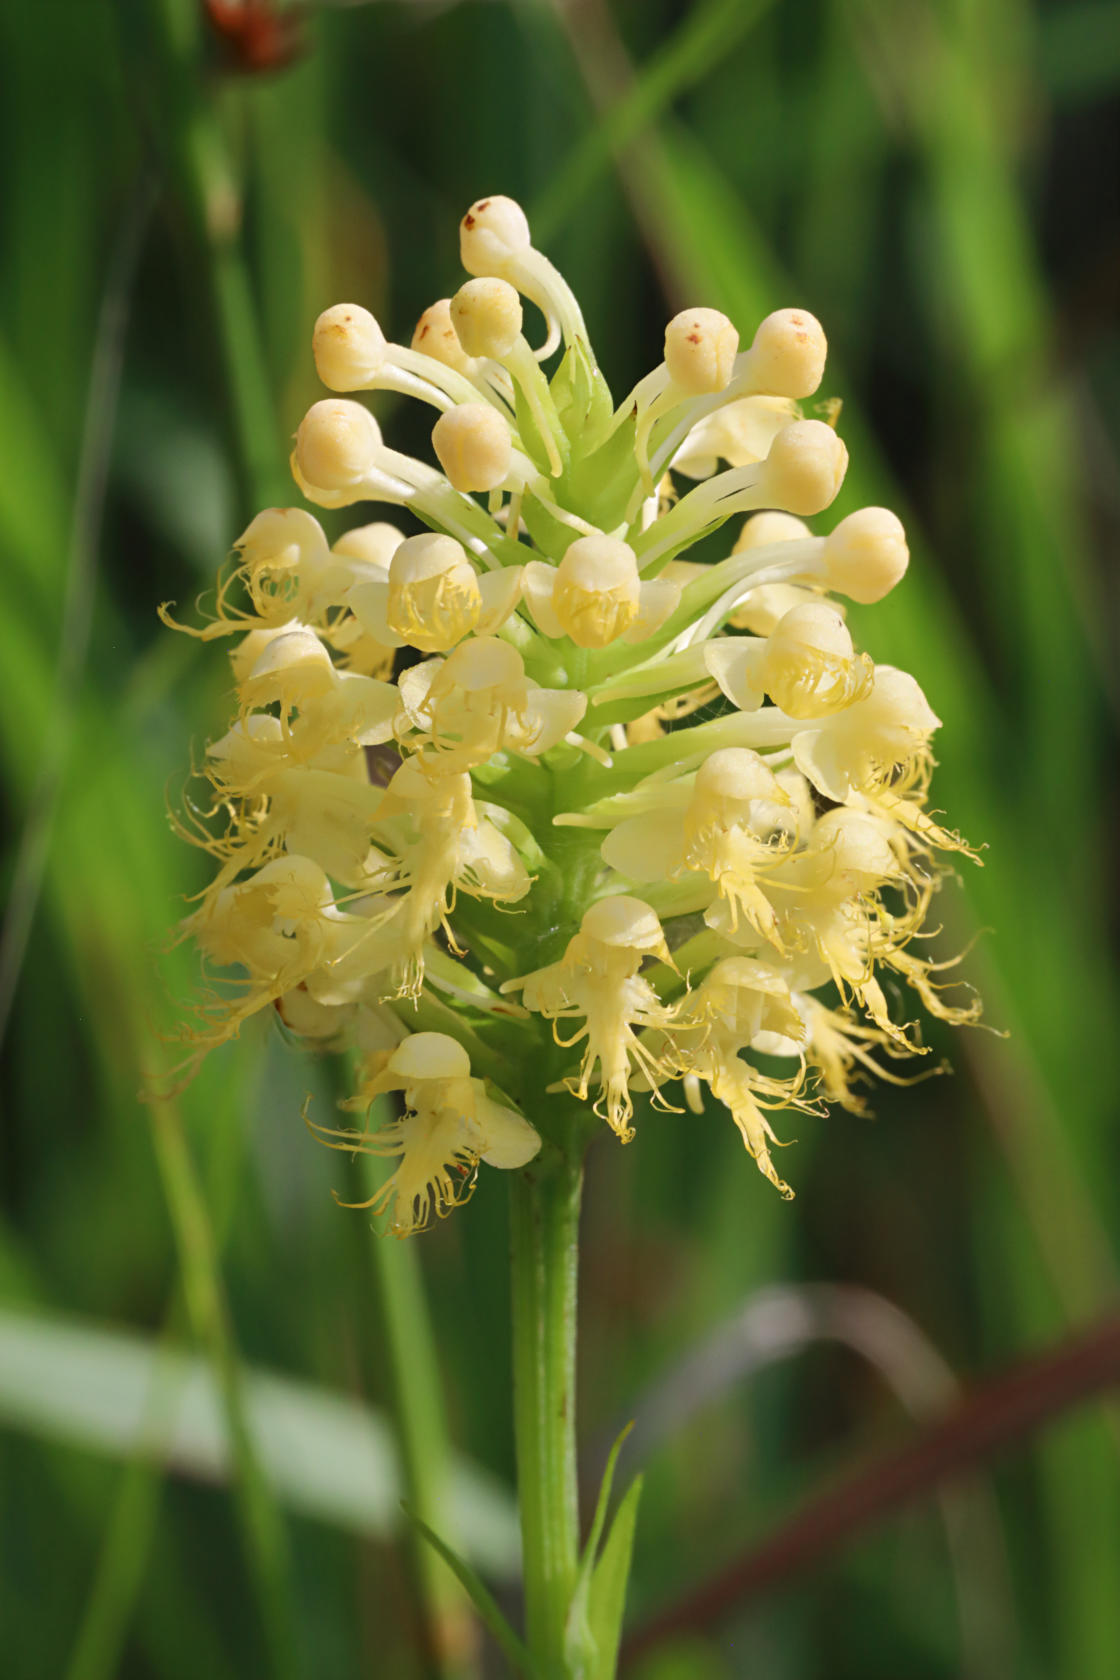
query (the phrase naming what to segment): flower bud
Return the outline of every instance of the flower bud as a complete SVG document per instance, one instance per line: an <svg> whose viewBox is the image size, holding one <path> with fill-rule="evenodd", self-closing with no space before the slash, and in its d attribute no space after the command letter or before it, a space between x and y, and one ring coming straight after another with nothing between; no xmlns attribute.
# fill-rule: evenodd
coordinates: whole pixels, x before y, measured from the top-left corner
<svg viewBox="0 0 1120 1680"><path fill-rule="evenodd" d="M869 692L874 670L866 656L856 658L850 633L837 609L826 601L813 601L795 607L784 615L769 637L762 665L762 684L775 703L792 718L803 719L823 717L852 703Z"/></svg>
<svg viewBox="0 0 1120 1680"><path fill-rule="evenodd" d="M376 521L347 531L333 546L333 553L343 558L355 560L387 570L393 555L404 540L403 535L396 527L386 521Z"/></svg>
<svg viewBox="0 0 1120 1680"><path fill-rule="evenodd" d="M665 331L664 351L666 367L673 383L692 395L712 394L724 390L732 378L740 336L729 319L719 311L707 307L681 311L670 322Z"/></svg>
<svg viewBox="0 0 1120 1680"><path fill-rule="evenodd" d="M328 309L319 315L314 328L312 346L317 371L322 382L334 391L350 391L362 388L377 375L385 359L386 339L374 317L360 305L344 303Z"/></svg>
<svg viewBox="0 0 1120 1680"><path fill-rule="evenodd" d="M499 194L474 202L460 223L460 253L463 266L473 276L500 274L507 260L531 248L530 228L525 213L513 199Z"/></svg>
<svg viewBox="0 0 1120 1680"><path fill-rule="evenodd" d="M871 507L855 512L840 522L825 542L823 556L827 586L862 604L874 603L882 598L900 581L907 568L909 556L903 527L897 517L887 509Z"/></svg>
<svg viewBox="0 0 1120 1680"><path fill-rule="evenodd" d="M347 490L368 476L373 468L376 454L381 447L380 430L372 414L358 402L336 399L326 399L312 405L296 432L296 460L301 477L311 487L328 491Z"/></svg>
<svg viewBox="0 0 1120 1680"><path fill-rule="evenodd" d="M791 514L774 510L766 510L753 515L745 521L733 546L732 553L739 553L778 542L802 540L812 535L808 526L800 519Z"/></svg>
<svg viewBox="0 0 1120 1680"><path fill-rule="evenodd" d="M508 424L495 409L484 403L464 403L442 414L433 429L432 442L443 471L454 488L463 492L488 491L498 488L508 477L512 461L512 440Z"/></svg>
<svg viewBox="0 0 1120 1680"><path fill-rule="evenodd" d="M389 627L411 645L427 653L446 651L475 628L483 606L478 580L462 546L448 535L425 533L403 540L390 561L388 600L386 616Z"/></svg>
<svg viewBox="0 0 1120 1680"><path fill-rule="evenodd" d="M604 648L624 633L639 615L640 583L635 554L626 542L600 535L579 538L568 547L557 569L552 600L553 609L562 627L576 645L583 648Z"/></svg>
<svg viewBox="0 0 1120 1680"><path fill-rule="evenodd" d="M779 432L763 465L760 489L774 506L800 516L808 516L820 512L833 501L842 484L848 461L847 449L835 431L821 420L794 422Z"/></svg>
<svg viewBox="0 0 1120 1680"><path fill-rule="evenodd" d="M809 396L817 390L822 379L827 351L827 341L819 322L806 310L786 309L771 313L759 326L750 349L751 382L759 389L777 395L798 399Z"/></svg>
<svg viewBox="0 0 1120 1680"><path fill-rule="evenodd" d="M411 340L411 348L464 375L471 375L474 367L473 360L464 351L451 318L451 299L440 299L426 310L418 321Z"/></svg>
<svg viewBox="0 0 1120 1680"><path fill-rule="evenodd" d="M516 289L502 278L480 277L465 283L450 302L450 319L464 351L471 357L486 357L499 360L508 355L521 335L523 319L522 303Z"/></svg>

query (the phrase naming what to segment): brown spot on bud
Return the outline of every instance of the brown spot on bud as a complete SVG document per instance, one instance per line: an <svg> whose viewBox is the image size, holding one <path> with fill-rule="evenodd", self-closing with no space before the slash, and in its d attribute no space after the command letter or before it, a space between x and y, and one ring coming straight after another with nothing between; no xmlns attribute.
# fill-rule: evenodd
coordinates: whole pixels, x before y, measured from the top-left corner
<svg viewBox="0 0 1120 1680"><path fill-rule="evenodd" d="M464 227L470 229L475 225L475 218L470 212L464 217L463 224Z"/></svg>

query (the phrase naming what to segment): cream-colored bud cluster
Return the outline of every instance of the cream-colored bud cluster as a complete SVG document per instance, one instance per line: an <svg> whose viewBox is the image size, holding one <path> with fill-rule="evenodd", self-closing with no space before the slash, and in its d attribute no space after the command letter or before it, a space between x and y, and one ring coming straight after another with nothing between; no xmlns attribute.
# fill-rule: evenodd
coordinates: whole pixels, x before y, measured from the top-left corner
<svg viewBox="0 0 1120 1680"><path fill-rule="evenodd" d="M391 343L371 313L354 303L328 308L315 325L312 353L328 391L299 424L291 461L297 486L319 508L402 508L412 531L373 517L332 540L304 508L265 509L241 536L200 639L230 636L237 715L205 752L206 794L175 816L182 831L216 858L216 876L184 924L208 963L233 974L197 1011L187 1066L269 1006L298 1040L357 1050L362 1071L350 1109L397 1091L403 1111L377 1128L316 1128L330 1145L398 1158L372 1205L402 1235L465 1200L480 1162L513 1169L597 1114L624 1140L632 1136L637 1092L666 1107L724 1105L764 1174L787 1195L772 1161L774 1109L837 1103L860 1110L859 1082L923 1050L914 1024L898 1017L899 980L942 1019L974 1020L976 1001L946 1002L935 963L916 949L945 853L967 849L925 809L936 718L914 678L857 650L846 603L874 604L904 577L907 540L894 514L872 507L829 522L848 456L833 425L800 410L824 376L825 335L805 310L776 311L741 350L737 326L713 308L685 308L667 324L663 360L616 406L598 369L578 304L509 198L475 203L460 224L465 284L423 313L409 345ZM389 449L361 394L390 389L436 409L426 462ZM526 338L525 301L545 318L545 341L534 350ZM689 551L719 532L723 554L698 564Z"/></svg>

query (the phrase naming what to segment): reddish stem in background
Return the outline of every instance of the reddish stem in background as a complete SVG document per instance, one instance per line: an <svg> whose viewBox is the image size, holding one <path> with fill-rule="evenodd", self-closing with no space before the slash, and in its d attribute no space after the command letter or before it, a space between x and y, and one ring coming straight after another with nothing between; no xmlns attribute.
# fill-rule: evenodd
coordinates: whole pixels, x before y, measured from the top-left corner
<svg viewBox="0 0 1120 1680"><path fill-rule="evenodd" d="M1027 1358L983 1384L939 1422L808 1503L724 1571L637 1630L622 1647L625 1664L676 1634L698 1630L768 1589L780 1585L915 1498L929 1493L941 1480L976 1468L997 1450L1079 1402L1120 1383L1120 1314L1116 1314L1052 1350Z"/></svg>

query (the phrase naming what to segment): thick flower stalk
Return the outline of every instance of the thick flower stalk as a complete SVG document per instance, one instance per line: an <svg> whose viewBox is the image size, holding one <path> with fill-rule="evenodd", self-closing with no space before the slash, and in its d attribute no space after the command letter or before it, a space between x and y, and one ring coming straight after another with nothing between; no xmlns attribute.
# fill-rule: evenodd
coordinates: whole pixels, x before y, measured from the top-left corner
<svg viewBox="0 0 1120 1680"><path fill-rule="evenodd" d="M580 308L509 198L476 202L460 224L465 285L424 312L409 346L393 344L360 305L340 304L319 317L312 347L328 396L312 406L297 431L290 465L303 499L358 523L333 539L306 508L264 510L242 535L197 637L230 638L236 713L198 767L206 790L177 820L218 866L185 926L209 964L235 973L200 1004L185 1067L268 1007L305 1043L356 1050L361 1074L349 1108L364 1116L383 1092L401 1093L399 1118L319 1129L330 1145L393 1157L395 1169L371 1205L392 1232L407 1236L466 1201L480 1164L573 1181L588 1138L602 1122L623 1143L641 1129L640 1097L670 1109L728 1115L763 1174L788 1197L773 1160L782 1109L864 1108L863 1085L925 1052L906 996L947 1021L974 1020L976 1000L951 1001L922 942L947 855L968 850L926 807L937 717L913 677L856 649L845 610L877 602L905 576L909 551L898 519L877 507L829 520L848 463L831 404L806 413L825 371L825 334L805 310L779 309L743 348L735 325L712 308L682 310L666 327L663 360L616 405L597 366ZM554 1574L529 1623L538 1653L577 1637L555 1621L576 1563L554 1503L537 1538ZM431 409L431 457L418 461L387 446L363 393L403 393ZM534 350L524 301L544 318L544 341ZM547 1307L526 1289L525 1313Z"/></svg>

